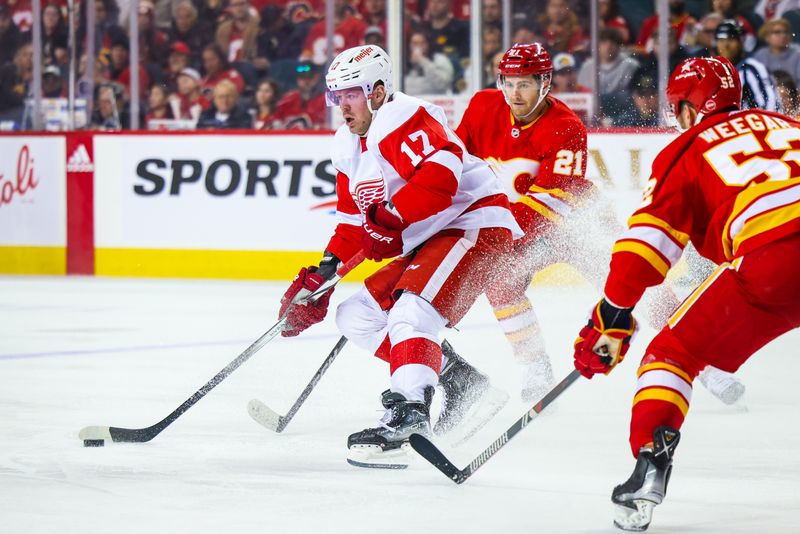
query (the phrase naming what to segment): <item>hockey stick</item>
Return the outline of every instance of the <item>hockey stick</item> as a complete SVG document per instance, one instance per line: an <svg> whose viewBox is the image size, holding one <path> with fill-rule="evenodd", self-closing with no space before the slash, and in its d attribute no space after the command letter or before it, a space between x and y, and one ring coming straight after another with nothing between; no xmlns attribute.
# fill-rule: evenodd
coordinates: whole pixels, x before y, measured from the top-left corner
<svg viewBox="0 0 800 534"><path fill-rule="evenodd" d="M344 346L347 342L347 338L342 336L331 351L306 387L286 414L287 415L281 416L258 399L252 399L248 404L248 413L256 422L269 429L279 433L282 432L303 404Z"/></svg>
<svg viewBox="0 0 800 534"><path fill-rule="evenodd" d="M427 460L454 482L460 484L467 480L474 472L496 453L530 422L535 418L573 383L581 376L579 371L573 370L559 383L555 386L532 408L514 423L498 438L466 467L459 470L431 441L419 434L411 434L410 443L413 449Z"/></svg>
<svg viewBox="0 0 800 534"><path fill-rule="evenodd" d="M134 442L138 443L150 441L178 418L282 331L287 323L288 309L274 325L217 374L166 417L157 423L148 427L133 429L108 426L91 426L83 428L79 433L79 438L84 441L84 446L102 446L105 440L110 440L114 442ZM306 290L300 291L293 302L313 302L336 284L344 276L364 260L364 255L359 253L345 264L340 266L317 290L312 293Z"/></svg>

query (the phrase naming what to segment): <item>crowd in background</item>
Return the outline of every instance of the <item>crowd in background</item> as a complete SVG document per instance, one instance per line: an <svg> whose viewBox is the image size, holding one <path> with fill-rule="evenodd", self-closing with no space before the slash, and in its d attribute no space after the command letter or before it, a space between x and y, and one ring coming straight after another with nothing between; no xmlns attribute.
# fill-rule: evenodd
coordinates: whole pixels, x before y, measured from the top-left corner
<svg viewBox="0 0 800 534"><path fill-rule="evenodd" d="M175 120L197 128L325 129L328 119L324 90L324 74L328 57L324 0L140 0L138 11L140 122L144 129ZM597 57L589 57L590 0L513 0L511 42L541 42L550 53L554 63L553 94L594 92L599 98L599 116L583 115L587 123L608 126L657 126L659 122L656 46L659 29L654 0L598 0L601 27ZM800 74L800 0L670 0L669 70L689 56L723 54L734 62L745 80L745 101L754 107L773 108L797 117ZM471 94L470 55L469 0L405 0L404 33L406 50L403 77L405 92L418 95ZM94 63L93 80L86 79L87 3L76 1L76 94L80 99L91 95L90 128L124 129L130 126L131 43L128 0L95 0ZM0 121L22 123L33 77L32 0L0 0ZM66 0L42 0L42 91L46 98L66 97L70 51ZM334 0L334 53L364 43L386 46L386 0ZM502 54L502 0L482 0L484 87L494 87L497 65ZM592 65L597 62L600 86L593 92Z"/></svg>

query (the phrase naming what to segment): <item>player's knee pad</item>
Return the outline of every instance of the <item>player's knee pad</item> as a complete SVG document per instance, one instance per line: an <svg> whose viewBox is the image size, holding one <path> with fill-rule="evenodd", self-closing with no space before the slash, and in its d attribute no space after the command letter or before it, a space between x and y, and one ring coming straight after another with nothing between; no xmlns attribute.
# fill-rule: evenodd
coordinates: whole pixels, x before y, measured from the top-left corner
<svg viewBox="0 0 800 534"><path fill-rule="evenodd" d="M344 301L337 307L336 316L336 323L341 333L356 345L374 352L384 339L387 331L387 314L378 304L364 286L359 291Z"/></svg>
<svg viewBox="0 0 800 534"><path fill-rule="evenodd" d="M392 345L417 337L425 338L440 344L439 333L447 324L447 320L428 302L415 294L405 291L389 311L388 320L388 332Z"/></svg>

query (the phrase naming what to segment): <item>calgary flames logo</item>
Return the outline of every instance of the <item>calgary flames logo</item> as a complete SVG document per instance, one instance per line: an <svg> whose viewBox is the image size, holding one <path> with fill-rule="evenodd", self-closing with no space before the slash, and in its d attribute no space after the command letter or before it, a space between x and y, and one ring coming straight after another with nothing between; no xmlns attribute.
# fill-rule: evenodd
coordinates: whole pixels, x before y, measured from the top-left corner
<svg viewBox="0 0 800 534"><path fill-rule="evenodd" d="M514 158L505 161L490 157L485 159L487 163L497 176L509 198L513 201L526 192L533 183L537 175L540 164L538 161L524 158Z"/></svg>

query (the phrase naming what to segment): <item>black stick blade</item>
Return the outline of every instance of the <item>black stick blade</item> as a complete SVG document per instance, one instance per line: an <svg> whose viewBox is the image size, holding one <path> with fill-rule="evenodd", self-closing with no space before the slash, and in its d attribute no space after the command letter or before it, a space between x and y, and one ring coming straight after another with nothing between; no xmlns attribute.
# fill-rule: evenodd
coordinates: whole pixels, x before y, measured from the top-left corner
<svg viewBox="0 0 800 534"><path fill-rule="evenodd" d="M449 460L444 455L433 443L423 436L418 434L412 434L409 439L410 445L414 450L438 469L455 483L460 484L466 480L471 473L467 474L466 470L460 470Z"/></svg>

